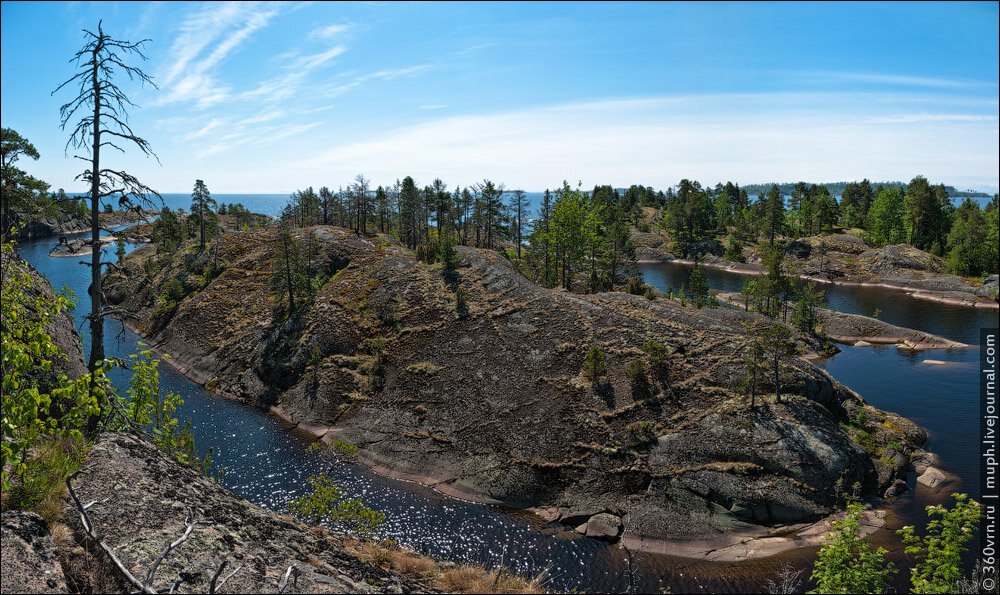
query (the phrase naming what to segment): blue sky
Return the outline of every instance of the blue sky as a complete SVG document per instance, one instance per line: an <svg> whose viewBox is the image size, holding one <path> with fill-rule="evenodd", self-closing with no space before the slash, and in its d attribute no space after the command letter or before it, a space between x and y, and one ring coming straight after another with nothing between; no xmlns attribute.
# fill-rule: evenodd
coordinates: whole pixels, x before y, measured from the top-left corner
<svg viewBox="0 0 1000 595"><path fill-rule="evenodd" d="M382 185L411 174L422 185L438 176L452 187L489 179L533 191L570 182L674 186L683 176L710 184L731 179L742 184L773 181L908 180L918 174L956 187L997 191L999 172L998 3L664 4L262 3L2 3L2 122L35 143L43 158L20 166L57 187L80 192L80 162L63 153L68 134L59 129L59 106L73 97L71 90L49 94L76 71L68 59L85 43L81 28L95 28L102 18L105 31L120 39L150 38L143 66L160 88L142 87L119 81L139 107L131 110L133 128L150 142L161 163L134 152L106 154L107 163L134 173L161 192L189 192L198 177L215 193L288 192L298 188L347 185L360 173Z"/></svg>

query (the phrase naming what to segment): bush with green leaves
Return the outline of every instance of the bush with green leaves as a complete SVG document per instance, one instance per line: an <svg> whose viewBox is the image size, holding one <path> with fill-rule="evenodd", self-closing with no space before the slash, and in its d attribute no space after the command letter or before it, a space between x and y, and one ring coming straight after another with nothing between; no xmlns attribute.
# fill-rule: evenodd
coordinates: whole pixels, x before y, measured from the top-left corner
<svg viewBox="0 0 1000 595"><path fill-rule="evenodd" d="M816 583L816 588L808 593L884 593L897 570L893 564L885 560L886 549L880 547L876 548L861 535L860 522L865 508L860 503L852 503L848 505L846 518L832 523L832 531L825 539L814 565L811 577Z"/></svg>
<svg viewBox="0 0 1000 595"><path fill-rule="evenodd" d="M585 356L583 367L583 373L585 377L594 383L598 382L602 376L608 374L603 352L599 345L592 345L588 350Z"/></svg>
<svg viewBox="0 0 1000 595"><path fill-rule="evenodd" d="M324 473L307 479L311 489L309 493L292 500L287 505L288 510L292 513L300 516L313 523L327 522L338 528L364 535L370 534L384 521L385 515L364 505L359 498L345 498L341 488L334 483L332 479Z"/></svg>
<svg viewBox="0 0 1000 595"><path fill-rule="evenodd" d="M164 283L161 288L161 294L167 302L175 303L182 300L186 293L182 282L179 279L175 278Z"/></svg>
<svg viewBox="0 0 1000 595"><path fill-rule="evenodd" d="M907 526L897 531L903 538L906 553L915 556L916 562L911 569L912 593L955 593L955 585L963 577L961 565L961 554L968 549L964 546L974 537L982 512L981 505L966 494L954 493L955 506L949 510L944 504L927 506L926 510L930 519L924 537L917 537L914 526Z"/></svg>
<svg viewBox="0 0 1000 595"><path fill-rule="evenodd" d="M633 395L642 398L649 396L651 388L648 376L648 369L644 361L637 359L630 362L626 368L625 374L629 381Z"/></svg>
<svg viewBox="0 0 1000 595"><path fill-rule="evenodd" d="M691 296L695 301L696 306L699 308L710 303L710 293L706 275L703 266L696 260L694 268L692 271L689 282L689 292Z"/></svg>
<svg viewBox="0 0 1000 595"><path fill-rule="evenodd" d="M650 445L657 441L656 424L652 421L642 421L629 424L626 428L626 441L629 448L636 449L642 448Z"/></svg>
<svg viewBox="0 0 1000 595"><path fill-rule="evenodd" d="M72 380L61 374L52 374L52 360L64 356L45 330L46 325L55 319L67 306L67 298L60 296L49 297L36 290L36 283L25 266L19 265L12 242L2 243L2 289L0 293L0 352L2 356L2 442L0 446L0 482L6 492L10 487L8 472L23 478L30 464L27 456L33 447L50 438L71 438L78 441L82 439L81 429L87 420L100 415L99 401L105 398L109 386L105 379L108 364L100 366L94 372ZM39 377L43 374L50 377L44 381Z"/></svg>
<svg viewBox="0 0 1000 595"><path fill-rule="evenodd" d="M632 276L628 278L626 290L629 294L638 295L643 295L646 289L646 285L639 276Z"/></svg>

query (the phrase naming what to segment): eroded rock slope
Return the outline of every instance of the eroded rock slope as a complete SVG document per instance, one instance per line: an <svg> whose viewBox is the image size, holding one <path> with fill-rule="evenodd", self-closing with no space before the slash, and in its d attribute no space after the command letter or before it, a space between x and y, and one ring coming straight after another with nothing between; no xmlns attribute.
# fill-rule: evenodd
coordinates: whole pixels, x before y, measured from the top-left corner
<svg viewBox="0 0 1000 595"><path fill-rule="evenodd" d="M779 383L783 401L775 402L772 375L763 378L757 408L749 408L741 383L745 350L759 328L759 316L725 308L701 309L619 293L580 295L540 288L521 276L510 262L493 252L459 248L461 264L454 273L419 262L385 235L367 240L337 228L317 227L310 232L318 243L310 266L330 279L290 317L274 315L284 300L269 289L275 242L274 231L225 234L217 257L224 270L212 279L204 274L209 256L182 250L174 258L156 256L153 246L138 249L125 260L126 273L108 277L105 287L112 301L139 312L135 325L189 375L219 393L274 410L330 441L338 437L358 445L368 463L452 493L520 508L532 508L574 526L590 519L613 534L632 518L629 533L658 539L681 540L731 534L747 527L811 521L835 511L855 482L862 493L881 495L906 466L908 453L925 438L922 430L896 415L875 410L823 371L800 359L787 360ZM667 373L635 386L625 374L630 361L650 359L642 347L650 340L667 346ZM593 384L581 375L585 354L593 344L601 347L607 363L607 378ZM176 305L159 298L161 286L170 279L179 279L188 294ZM463 309L455 304L458 292L467 295Z"/></svg>

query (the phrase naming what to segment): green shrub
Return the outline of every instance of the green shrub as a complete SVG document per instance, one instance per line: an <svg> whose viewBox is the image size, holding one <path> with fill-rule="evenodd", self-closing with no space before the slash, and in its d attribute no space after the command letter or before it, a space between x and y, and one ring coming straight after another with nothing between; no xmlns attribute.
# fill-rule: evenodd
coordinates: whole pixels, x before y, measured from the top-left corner
<svg viewBox="0 0 1000 595"><path fill-rule="evenodd" d="M626 289L627 293L635 295L642 295L645 291L646 287L642 280L639 276L631 276L627 282Z"/></svg>
<svg viewBox="0 0 1000 595"><path fill-rule="evenodd" d="M888 551L883 548L876 548L860 535L860 522L864 509L861 504L851 502L848 506L846 519L832 523L833 530L825 539L814 565L811 577L816 583L816 589L809 593L884 593L896 571L895 566L883 558Z"/></svg>
<svg viewBox="0 0 1000 595"><path fill-rule="evenodd" d="M631 389L634 395L641 397L649 396L650 391L650 385L648 375L648 370L646 364L643 360L632 360L626 368L625 375L629 380Z"/></svg>
<svg viewBox="0 0 1000 595"><path fill-rule="evenodd" d="M460 258L455 246L454 242L449 240L444 242L441 247L440 256L442 262L445 269L449 271L453 271L457 268Z"/></svg>
<svg viewBox="0 0 1000 595"><path fill-rule="evenodd" d="M911 570L911 584L914 593L956 593L955 584L962 578L961 563L961 554L968 549L963 546L973 538L982 514L981 505L964 494L952 494L956 501L954 508L948 509L943 505L927 506L926 511L932 519L927 525L926 534L921 538L916 536L914 526L907 526L897 531L903 538L906 553L915 556L917 561Z"/></svg>
<svg viewBox="0 0 1000 595"><path fill-rule="evenodd" d="M583 373L586 378L595 383L603 376L607 374L607 368L605 362L603 352L599 345L592 345L588 350L585 357L583 367Z"/></svg>
<svg viewBox="0 0 1000 595"><path fill-rule="evenodd" d="M385 515L366 506L358 499L345 498L341 489L333 483L332 479L325 474L308 478L311 492L291 501L286 505L289 511L315 523L326 521L339 528L365 535L374 531L385 520Z"/></svg>
<svg viewBox="0 0 1000 595"><path fill-rule="evenodd" d="M13 243L7 242L0 247L3 254L2 283L0 287L0 315L4 328L0 336L2 387L2 441L0 445L0 481L4 490L10 489L10 473L23 478L30 467L29 453L37 446L52 438L71 438L77 441L82 439L81 429L87 421L101 415L99 405L106 397L105 374L110 365L104 365L76 380L70 380L63 374L56 375L42 387L38 377L39 373L52 374L52 359L64 356L44 328L66 308L66 297L46 297L35 289L37 284L25 267L18 266Z"/></svg>
<svg viewBox="0 0 1000 595"><path fill-rule="evenodd" d="M656 428L656 424L651 421L643 421L630 424L626 428L626 440L629 448L638 449L648 446L657 441Z"/></svg>
<svg viewBox="0 0 1000 595"><path fill-rule="evenodd" d="M186 294L183 284L179 279L174 278L164 283L161 287L161 293L168 302L180 302Z"/></svg>

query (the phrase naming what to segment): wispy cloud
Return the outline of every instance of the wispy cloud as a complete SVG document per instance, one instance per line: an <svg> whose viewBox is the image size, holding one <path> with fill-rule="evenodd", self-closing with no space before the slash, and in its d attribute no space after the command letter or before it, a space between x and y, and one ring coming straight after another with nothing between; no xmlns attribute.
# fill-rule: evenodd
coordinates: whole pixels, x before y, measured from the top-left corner
<svg viewBox="0 0 1000 595"><path fill-rule="evenodd" d="M875 124L895 124L932 123L958 123L962 122L969 123L989 122L990 121L996 122L999 118L994 115L947 114L949 113L936 114L930 113L919 113L915 114L904 114L875 117L866 120L870 123Z"/></svg>
<svg viewBox="0 0 1000 595"><path fill-rule="evenodd" d="M314 29L309 33L309 37L315 39L329 39L345 33L353 27L353 23L342 23L324 26Z"/></svg>
<svg viewBox="0 0 1000 595"><path fill-rule="evenodd" d="M281 11L277 5L252 3L226 3L211 5L185 20L181 27L181 32L170 50L170 66L159 78L161 89L165 92L157 99L158 104L187 101L196 101L202 107L223 101L229 96L231 89L227 86L217 83L214 71L220 64L258 31L266 26Z"/></svg>
<svg viewBox="0 0 1000 595"><path fill-rule="evenodd" d="M325 65L334 58L344 53L348 49L342 45L337 45L324 52L298 57L287 67L296 70L312 70Z"/></svg>
<svg viewBox="0 0 1000 595"><path fill-rule="evenodd" d="M987 85L982 81L975 81L951 78L918 76L894 74L854 72L820 71L801 72L802 77L829 81L856 82L877 85L919 87L946 89L968 89Z"/></svg>
<svg viewBox="0 0 1000 595"><path fill-rule="evenodd" d="M514 185L537 190L557 184L564 178L594 183L673 185L683 176L712 184L729 179L743 183L785 179L908 179L919 173L947 183L962 183L966 180L996 184L998 156L996 117L990 114L941 112L911 115L907 126L897 126L900 116L877 111L887 107L870 102L867 95L840 98L832 107L825 94L788 94L784 93L660 98L568 104L501 113L450 117L391 131L379 137L339 145L300 165L303 170L323 171L328 177L350 178L351 172L364 171L377 182L390 181L403 174L425 179L439 176L450 182L464 184L486 176Z"/></svg>

